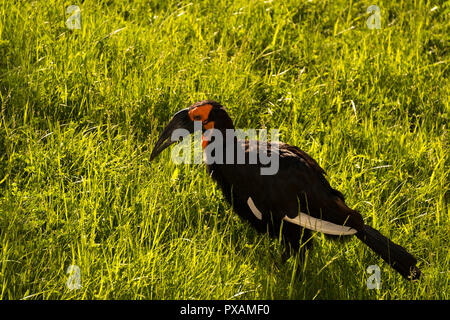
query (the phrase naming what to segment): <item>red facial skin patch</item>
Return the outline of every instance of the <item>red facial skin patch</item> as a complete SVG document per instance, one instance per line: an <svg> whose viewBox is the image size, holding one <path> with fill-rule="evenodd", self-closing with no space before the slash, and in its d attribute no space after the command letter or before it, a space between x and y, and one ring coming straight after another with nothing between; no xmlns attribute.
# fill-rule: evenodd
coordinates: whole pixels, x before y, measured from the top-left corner
<svg viewBox="0 0 450 320"><path fill-rule="evenodd" d="M189 117L190 117L192 121L200 121L205 122L208 120L209 114L212 108L212 105L208 104L207 104L197 107L194 108L189 111Z"/></svg>
<svg viewBox="0 0 450 320"><path fill-rule="evenodd" d="M214 121L208 121L209 114L212 108L212 105L208 104L206 104L201 106L193 108L193 109L189 111L189 116L192 121L202 121L203 125L203 128L206 130L214 128ZM205 138L202 134L202 145L203 149L206 147L209 141L205 139Z"/></svg>

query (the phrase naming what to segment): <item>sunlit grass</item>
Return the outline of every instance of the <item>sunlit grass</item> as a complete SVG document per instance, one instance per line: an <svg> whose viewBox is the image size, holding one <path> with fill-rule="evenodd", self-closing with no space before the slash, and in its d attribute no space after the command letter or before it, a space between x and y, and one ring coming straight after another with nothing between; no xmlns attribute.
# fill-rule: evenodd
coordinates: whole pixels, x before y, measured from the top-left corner
<svg viewBox="0 0 450 320"><path fill-rule="evenodd" d="M153 1L85 1L81 3L50 1L4 1L0 3L0 298L5 299L449 299L449 274L448 155L449 69L448 34L450 6L443 1L377 2L381 10L381 30L369 30L366 26L368 2L327 1L204 1L200 3ZM149 164L149 152L170 115L196 101L208 98L224 103L238 128L279 128L282 140L306 150L327 172L331 185L343 192L349 205L362 213L366 221L417 256L424 277L416 283L407 282L355 238L345 242L334 242L316 233L313 246L304 259L291 258L283 264L280 241L258 234L236 216L208 175L203 165L174 165L168 150ZM68 30L66 8L73 3L81 7L82 29ZM368 290L366 268L375 264L381 267L381 290ZM66 286L69 265L80 266L82 289L71 290Z"/></svg>

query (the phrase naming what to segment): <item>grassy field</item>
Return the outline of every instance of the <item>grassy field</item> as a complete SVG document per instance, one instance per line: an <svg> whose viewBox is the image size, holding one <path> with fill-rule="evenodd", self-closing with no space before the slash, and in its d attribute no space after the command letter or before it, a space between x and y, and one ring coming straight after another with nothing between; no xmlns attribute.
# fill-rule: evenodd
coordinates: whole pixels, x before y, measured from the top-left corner
<svg viewBox="0 0 450 320"><path fill-rule="evenodd" d="M450 299L449 212L449 64L450 6L447 1L220 1L184 2L148 1L0 1L0 299ZM236 216L202 165L174 165L168 150L150 164L150 151L164 125L176 111L202 99L214 99L226 106L237 128L278 128L283 141L298 146L313 156L327 172L331 185L345 194L348 205L360 211L367 222L415 255L424 275L420 281L408 283L356 238L342 243L328 240L316 232L313 247L304 259L293 257L283 264L281 242L258 233ZM379 264L381 271L381 290L368 290L366 267ZM81 10L81 29L69 30L66 25L68 5L78 5ZM368 29L366 9L373 4L380 6L381 29ZM81 288L72 291L67 286L69 265L79 266Z"/></svg>

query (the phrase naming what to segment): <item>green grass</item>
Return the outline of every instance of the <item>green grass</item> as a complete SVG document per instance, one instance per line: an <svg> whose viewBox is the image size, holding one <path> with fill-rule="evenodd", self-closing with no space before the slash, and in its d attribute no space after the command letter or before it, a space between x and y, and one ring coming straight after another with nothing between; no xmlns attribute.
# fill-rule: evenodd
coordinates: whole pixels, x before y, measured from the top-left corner
<svg viewBox="0 0 450 320"><path fill-rule="evenodd" d="M450 7L447 1L212 1L167 3L163 1L0 1L0 299L450 299L449 230L449 63ZM205 98L218 100L225 105L238 128L280 128L282 140L300 147L314 157L327 172L331 185L344 193L348 205L360 211L367 222L415 255L424 275L420 282L407 282L355 238L343 243L329 241L319 233L314 236L314 247L304 259L291 258L283 265L279 240L258 234L234 214L202 165L174 165L167 150L150 164L149 153L162 129L174 112ZM68 30L66 8L73 3L81 7L82 30ZM367 266L377 264L381 269L381 290L367 290ZM375 3L381 8L381 29L368 30L366 8ZM77 264L81 271L82 289L70 290L66 286L68 266Z"/></svg>

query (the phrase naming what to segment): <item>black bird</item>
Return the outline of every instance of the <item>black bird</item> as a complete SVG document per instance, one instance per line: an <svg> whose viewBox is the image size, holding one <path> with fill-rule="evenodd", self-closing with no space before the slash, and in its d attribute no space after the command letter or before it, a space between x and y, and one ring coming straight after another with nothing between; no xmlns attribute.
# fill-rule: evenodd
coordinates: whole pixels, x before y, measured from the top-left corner
<svg viewBox="0 0 450 320"><path fill-rule="evenodd" d="M238 140L236 135L227 135L227 131L234 130L234 125L225 108L215 101L205 100L196 103L176 113L161 134L150 156L151 161L172 143L178 142L181 138L172 141L172 133L177 129L185 129L183 136L194 132L194 122L197 121L203 133L204 152L215 140L212 134L213 130L222 134L224 142L209 155L211 161L207 162L207 170L223 191L224 196L238 214L260 232L268 232L273 236L278 236L280 229L284 241L293 252L300 251L300 244L311 237L311 230L322 232L332 237L347 237L354 235L369 247L404 277L409 280L418 279L421 273L416 266L417 260L402 247L394 243L379 232L365 223L360 213L346 206L342 193L332 188L324 176L325 172L312 157L297 147L283 143L245 140ZM261 175L261 169L268 166L261 159L261 150L267 150L266 156L278 156L278 171L274 174ZM237 161L238 151L243 151L246 161ZM220 153L232 156L227 159L217 160ZM252 163L250 159L254 154L258 155L257 160Z"/></svg>

